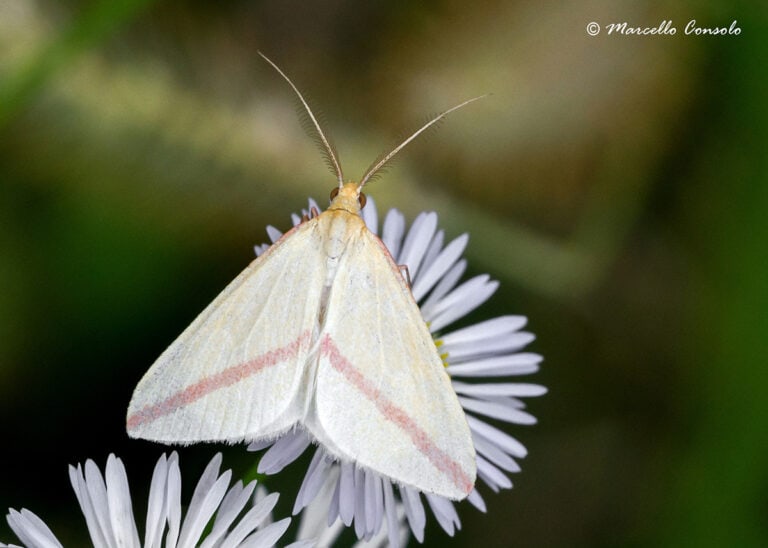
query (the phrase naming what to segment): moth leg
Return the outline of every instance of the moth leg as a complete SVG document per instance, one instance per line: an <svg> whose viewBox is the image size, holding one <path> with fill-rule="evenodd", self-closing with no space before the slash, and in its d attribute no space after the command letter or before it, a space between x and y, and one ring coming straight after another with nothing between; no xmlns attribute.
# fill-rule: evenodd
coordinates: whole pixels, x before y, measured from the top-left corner
<svg viewBox="0 0 768 548"><path fill-rule="evenodd" d="M310 210L309 214L306 213L302 214L300 224L302 224L320 215L320 214L317 208L313 206Z"/></svg>
<svg viewBox="0 0 768 548"><path fill-rule="evenodd" d="M408 267L407 265L397 265L401 273L406 281L409 288L412 288L412 284Z"/></svg>

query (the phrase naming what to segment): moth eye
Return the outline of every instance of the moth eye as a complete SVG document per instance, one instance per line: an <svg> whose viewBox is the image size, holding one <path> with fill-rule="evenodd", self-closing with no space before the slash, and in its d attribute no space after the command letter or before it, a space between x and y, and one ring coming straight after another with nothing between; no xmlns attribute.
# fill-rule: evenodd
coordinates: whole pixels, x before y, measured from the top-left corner
<svg viewBox="0 0 768 548"><path fill-rule="evenodd" d="M334 187L331 192L330 195L330 199L332 200L337 196L339 192L339 188L338 187Z"/></svg>
<svg viewBox="0 0 768 548"><path fill-rule="evenodd" d="M361 192L358 198L358 199L360 206L361 209L364 208L367 202L367 199L365 194Z"/></svg>

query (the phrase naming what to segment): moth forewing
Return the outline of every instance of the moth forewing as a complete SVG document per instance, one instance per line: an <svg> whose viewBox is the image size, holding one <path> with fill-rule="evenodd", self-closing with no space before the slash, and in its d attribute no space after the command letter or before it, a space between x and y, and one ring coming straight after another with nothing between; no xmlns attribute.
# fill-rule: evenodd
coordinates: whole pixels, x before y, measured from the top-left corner
<svg viewBox="0 0 768 548"><path fill-rule="evenodd" d="M316 272L326 266L317 251L319 236L310 221L286 234L263 255L254 261L237 277L224 290L161 355L137 385L128 409L127 428L131 437L174 443L188 443L204 441L239 441L274 436L287 429L300 419L303 410L302 373L315 331L323 282L307 278L297 264ZM287 298L293 305L284 306Z"/></svg>
<svg viewBox="0 0 768 548"><path fill-rule="evenodd" d="M405 281L380 240L367 230L358 233L348 242L329 296L326 322L320 337L320 360L315 397L317 416L309 418L311 431L325 444L339 451L338 457L355 462L406 485L453 499L463 499L473 488L476 473L474 448L466 418L425 323Z"/></svg>

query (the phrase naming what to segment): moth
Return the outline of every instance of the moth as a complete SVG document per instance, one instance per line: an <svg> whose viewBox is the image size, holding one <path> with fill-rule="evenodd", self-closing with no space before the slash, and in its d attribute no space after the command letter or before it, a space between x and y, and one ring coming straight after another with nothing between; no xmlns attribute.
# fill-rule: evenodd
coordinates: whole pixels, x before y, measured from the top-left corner
<svg viewBox="0 0 768 548"><path fill-rule="evenodd" d="M238 275L158 358L136 387L127 412L127 431L130 436L164 443L229 442L271 440L292 429L302 428L333 457L371 470L399 484L455 500L464 498L472 491L476 476L475 451L466 419L432 337L402 273L382 241L368 229L360 215L365 199L362 189L372 176L409 142L450 113L480 98L471 99L439 114L369 168L359 182L345 182L338 157L301 93L283 71L262 54L288 83L299 98L337 176L329 208L290 230Z"/></svg>

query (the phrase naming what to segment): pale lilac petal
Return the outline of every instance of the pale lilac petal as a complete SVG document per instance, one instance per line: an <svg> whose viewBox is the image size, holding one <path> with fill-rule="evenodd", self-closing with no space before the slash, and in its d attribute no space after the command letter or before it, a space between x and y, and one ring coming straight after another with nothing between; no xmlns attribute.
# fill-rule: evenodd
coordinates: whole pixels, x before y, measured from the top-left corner
<svg viewBox="0 0 768 548"><path fill-rule="evenodd" d="M367 528L365 506L366 501L365 490L364 472L362 468L355 466L354 479L355 488L354 501L354 526L356 534L358 538L363 538L367 532Z"/></svg>
<svg viewBox="0 0 768 548"><path fill-rule="evenodd" d="M480 340L485 340L501 336L505 336L509 334L521 330L527 323L527 317L518 315L506 315L483 321L476 324L453 331L442 336L441 339L447 344L458 344Z"/></svg>
<svg viewBox="0 0 768 548"><path fill-rule="evenodd" d="M337 519L341 519L340 514L340 502L341 480L341 473L343 469L341 466L336 466L339 472L334 482L334 487L333 494L330 500L327 519L327 523L329 526L334 523ZM348 523L343 525L348 526Z"/></svg>
<svg viewBox="0 0 768 548"><path fill-rule="evenodd" d="M507 489L512 487L512 483L511 480L492 464L479 455L476 455L477 467L477 475L497 493L500 489Z"/></svg>
<svg viewBox="0 0 768 548"><path fill-rule="evenodd" d="M309 216L311 216L313 210L322 211L322 209L315 200L314 198L310 197L308 200L308 209L303 212Z"/></svg>
<svg viewBox="0 0 768 548"><path fill-rule="evenodd" d="M441 312L431 311L430 327L433 332L438 331L448 325L477 308L491 297L499 287L499 282L490 279L489 275L480 275L460 285L444 298L440 307Z"/></svg>
<svg viewBox="0 0 768 548"><path fill-rule="evenodd" d="M163 531L165 526L167 514L166 499L167 494L166 489L168 473L168 460L164 453L158 460L154 469L149 492L145 531L144 544L144 548L159 548L161 544Z"/></svg>
<svg viewBox="0 0 768 548"><path fill-rule="evenodd" d="M105 485L102 474L96 465L93 460L88 459L85 464L85 487L94 509L97 523L105 539L107 544L116 545L117 540L112 529L108 514L108 499Z"/></svg>
<svg viewBox="0 0 768 548"><path fill-rule="evenodd" d="M259 499L253 506L249 513L252 512L250 519L261 527L269 526L275 523L272 519L272 512L279 499L279 493L269 493Z"/></svg>
<svg viewBox="0 0 768 548"><path fill-rule="evenodd" d="M453 387L457 394L461 394L478 397L489 396L537 397L546 393L547 389L541 385L526 383L482 383L470 384L453 380L452 383Z"/></svg>
<svg viewBox="0 0 768 548"><path fill-rule="evenodd" d="M455 263L448 271L429 294L427 298L420 305L422 315L426 321L430 321L429 310L439 305L440 300L454 288L465 271L467 265L466 261L462 259Z"/></svg>
<svg viewBox="0 0 768 548"><path fill-rule="evenodd" d="M230 527L235 521L240 513L249 501L252 494L256 486L256 481L252 481L248 485L243 486L242 481L238 480L227 492L220 504L211 531L206 537L202 544L197 548L211 548L219 545L220 541L225 538L229 538L228 533ZM246 532L242 538L249 533Z"/></svg>
<svg viewBox="0 0 768 548"><path fill-rule="evenodd" d="M286 466L298 458L307 448L311 442L308 436L302 430L296 430L286 434L275 442L263 456L258 466L258 472L266 474L275 474L279 472Z"/></svg>
<svg viewBox="0 0 768 548"><path fill-rule="evenodd" d="M285 532L289 526L291 521L290 518L284 518L263 529L257 531L249 536L240 544L240 548L260 548L275 545Z"/></svg>
<svg viewBox="0 0 768 548"><path fill-rule="evenodd" d="M258 505L267 498L270 494L263 485L258 484L253 495L253 505ZM273 515L272 515L271 511L269 512L259 526L262 528L275 522Z"/></svg>
<svg viewBox="0 0 768 548"><path fill-rule="evenodd" d="M498 401L481 400L460 396L458 399L465 411L469 411L500 420L511 423L529 425L535 424L537 422L534 416L517 408L513 404L518 402L510 399L507 405Z"/></svg>
<svg viewBox="0 0 768 548"><path fill-rule="evenodd" d="M434 515L445 532L452 537L457 529L461 529L461 523L452 502L446 498L426 493L425 497Z"/></svg>
<svg viewBox="0 0 768 548"><path fill-rule="evenodd" d="M200 541L202 533L218 507L226 492L231 476L231 471L226 471L213 485L203 498L199 499L196 505L190 504L188 511L181 529L178 546L191 548L198 545Z"/></svg>
<svg viewBox="0 0 768 548"><path fill-rule="evenodd" d="M120 546L133 547L139 548L140 540L134 518L131 498L126 471L122 461L111 453L108 458L105 473L105 479L107 492L110 521Z"/></svg>
<svg viewBox="0 0 768 548"><path fill-rule="evenodd" d="M368 525L368 533L372 535L380 530L383 516L383 495L381 485L381 479L376 473L366 473L365 477L366 497L366 522Z"/></svg>
<svg viewBox="0 0 768 548"><path fill-rule="evenodd" d="M391 547L395 548L399 548L398 520L397 509L393 491L392 483L388 481L384 481L383 483L384 505L387 522L387 535Z"/></svg>
<svg viewBox="0 0 768 548"><path fill-rule="evenodd" d="M239 546L243 543L247 536L254 532L260 524L272 510L277 502L279 495L274 492L260 503L249 510L227 536L218 548L235 548ZM285 531L282 526L275 523L265 528L260 531L265 539L270 536L275 534L280 531L272 543L276 542ZM253 536L249 542L253 542ZM262 545L271 546L265 542L266 543Z"/></svg>
<svg viewBox="0 0 768 548"><path fill-rule="evenodd" d="M415 281L420 279L433 264L443 248L445 234L443 230L437 230L430 242L428 247L424 253L421 267L419 270L419 275L413 279Z"/></svg>
<svg viewBox="0 0 768 548"><path fill-rule="evenodd" d="M336 512L333 519L329 524L329 507L334 496L338 482L340 466L332 466L322 478L324 482L313 499L309 499L306 508L302 514L296 539L303 540L313 539L317 541L319 546L330 546L335 536L330 536L329 530L337 528L341 531L345 526L338 517L338 506L336 506Z"/></svg>
<svg viewBox="0 0 768 548"><path fill-rule="evenodd" d="M487 377L504 376L525 375L539 372L539 363L543 360L542 356L532 353L516 353L468 361L457 365L449 365L446 370L452 378L459 377Z"/></svg>
<svg viewBox="0 0 768 548"><path fill-rule="evenodd" d="M267 234L271 242L274 243L282 237L283 233L279 230L271 225L267 225L266 230Z"/></svg>
<svg viewBox="0 0 768 548"><path fill-rule="evenodd" d="M383 225L383 230L381 238L393 258L399 255L401 243L405 228L405 220L403 214L395 209L391 209L386 216Z"/></svg>
<svg viewBox="0 0 768 548"><path fill-rule="evenodd" d="M475 359L479 356L486 356L490 354L510 353L515 352L527 345L536 338L533 334L526 332L518 332L505 337L498 337L490 339L456 344L450 343L444 343L443 350L448 353L451 363L461 363L465 360L470 359Z"/></svg>
<svg viewBox="0 0 768 548"><path fill-rule="evenodd" d="M208 495L211 489L219 478L219 472L222 460L222 453L217 453L211 460L205 469L199 480L193 493L192 498L189 504L189 508L197 510L201 506L202 502ZM187 516L191 513L188 511Z"/></svg>
<svg viewBox="0 0 768 548"><path fill-rule="evenodd" d="M484 501L479 493L477 489L473 489L468 496L466 500L470 503L481 512L486 513L487 509Z"/></svg>
<svg viewBox="0 0 768 548"><path fill-rule="evenodd" d="M341 462L341 474L339 482L339 516L345 525L349 526L352 522L354 516L355 504L354 465L346 462Z"/></svg>
<svg viewBox="0 0 768 548"><path fill-rule="evenodd" d="M467 234L463 234L454 240L435 258L419 276L414 283L412 291L414 298L417 302L421 300L442 278L458 260L466 247L469 238Z"/></svg>
<svg viewBox="0 0 768 548"><path fill-rule="evenodd" d="M218 475L222 456L219 452L211 461L202 475L194 492L181 528L178 545L180 547L192 547L198 544L202 533L226 493L231 477L231 471L227 470L219 478Z"/></svg>
<svg viewBox="0 0 768 548"><path fill-rule="evenodd" d="M425 253L435 233L437 226L437 215L433 212L431 213L421 213L414 221L404 241L402 249L397 257L397 264L403 265L407 265L412 281L417 276Z"/></svg>
<svg viewBox="0 0 768 548"><path fill-rule="evenodd" d="M474 441L477 454L481 455L494 465L510 473L516 473L520 471L520 466L506 453L497 445L479 436L472 436Z"/></svg>
<svg viewBox="0 0 768 548"><path fill-rule="evenodd" d="M297 514L301 509L306 507L316 496L325 483L328 471L332 466L332 461L324 456L324 452L321 448L317 448L300 488L296 498L292 513Z"/></svg>
<svg viewBox="0 0 768 548"><path fill-rule="evenodd" d="M420 499L419 492L410 488L401 485L399 489L401 495L401 499L405 510L406 516L412 532L419 543L423 542L424 536L424 530L426 522L426 517L422 503Z"/></svg>
<svg viewBox="0 0 768 548"><path fill-rule="evenodd" d="M229 527L234 521L239 513L243 510L248 503L256 488L257 482L254 480L243 486L242 480L238 480L235 484L231 486L222 500L216 515L213 530Z"/></svg>
<svg viewBox="0 0 768 548"><path fill-rule="evenodd" d="M407 544L407 540L410 535L410 531L405 523L405 514L402 506L398 506L398 510L394 514L391 529L388 527L378 529L376 534L367 539L360 540L353 545L353 548L398 548Z"/></svg>
<svg viewBox="0 0 768 548"><path fill-rule="evenodd" d="M519 458L523 458L527 455L527 451L521 443L508 434L470 415L467 415L467 420L473 435L481 436L500 447L506 452L515 457Z"/></svg>
<svg viewBox="0 0 768 548"><path fill-rule="evenodd" d="M32 512L24 508L20 512L10 508L6 519L10 527L17 536L27 548L62 548L62 544L58 540L48 526L37 516Z"/></svg>
<svg viewBox="0 0 768 548"><path fill-rule="evenodd" d="M493 283L488 274L481 274L463 282L444 296L437 302L429 306L425 303L422 307L422 311L426 316L430 317L430 321L434 321L434 318L440 316L468 299L473 299L486 286Z"/></svg>
<svg viewBox="0 0 768 548"><path fill-rule="evenodd" d="M367 204L361 211L361 215L368 229L374 234L378 234L378 214L374 199L370 196L366 196L367 200Z"/></svg>
<svg viewBox="0 0 768 548"><path fill-rule="evenodd" d="M79 463L76 468L70 465L68 468L69 472L70 481L81 509L84 515L91 540L94 546L103 546L107 545L107 541L102 529L96 516L96 512L89 494L81 465Z"/></svg>
<svg viewBox="0 0 768 548"><path fill-rule="evenodd" d="M166 499L168 522L168 532L166 536L166 547L173 547L177 546L181 524L181 479L177 453L173 452L169 458L168 463L167 493Z"/></svg>

